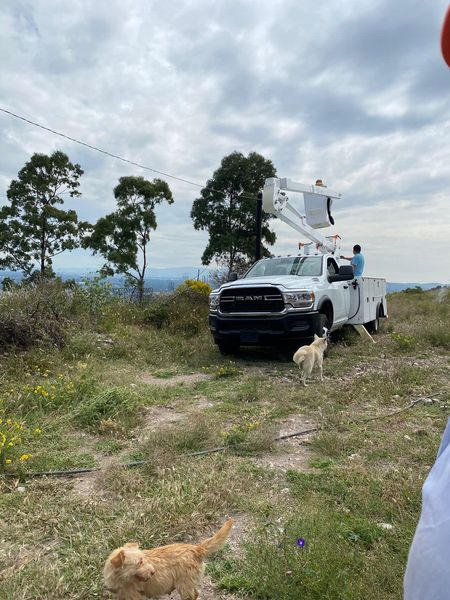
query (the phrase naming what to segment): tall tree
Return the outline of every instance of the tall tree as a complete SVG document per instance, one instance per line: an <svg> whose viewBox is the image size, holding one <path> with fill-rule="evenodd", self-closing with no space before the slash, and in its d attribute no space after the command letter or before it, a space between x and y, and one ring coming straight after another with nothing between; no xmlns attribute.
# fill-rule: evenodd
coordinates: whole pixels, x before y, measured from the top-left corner
<svg viewBox="0 0 450 600"><path fill-rule="evenodd" d="M256 197L266 178L276 176L276 171L272 162L254 151L246 157L240 152L234 152L222 159L220 168L215 171L212 177L201 191L201 196L194 201L191 214L195 229L208 230L209 240L202 257L202 264L209 264L213 259L228 268L228 273L245 265L254 257L256 222ZM262 255L267 257L270 253L266 245L272 245L276 239L275 233L269 227L270 216L263 214L262 231Z"/></svg>
<svg viewBox="0 0 450 600"><path fill-rule="evenodd" d="M66 250L72 250L80 245L79 235L80 231L77 214L74 210L65 211L58 207L64 203L63 196L68 195L72 197L81 195L78 190L80 177L83 173L80 165L71 163L67 155L59 150L49 156L44 154L34 154L20 171L17 178L11 182L7 195L9 203L0 209L0 266L16 270L21 270L29 277L37 265L41 277L52 273L52 259Z"/></svg>
<svg viewBox="0 0 450 600"><path fill-rule="evenodd" d="M132 281L137 288L140 301L143 296L146 271L148 264L148 247L151 231L157 228L155 207L165 201L169 204L173 203L172 193L167 183L159 179L147 180L142 177L128 176L119 179L119 183L114 190L114 195L117 202L117 210L99 219L83 242L83 246L91 249L105 258L106 262L102 268L102 273L106 275L122 274Z"/></svg>

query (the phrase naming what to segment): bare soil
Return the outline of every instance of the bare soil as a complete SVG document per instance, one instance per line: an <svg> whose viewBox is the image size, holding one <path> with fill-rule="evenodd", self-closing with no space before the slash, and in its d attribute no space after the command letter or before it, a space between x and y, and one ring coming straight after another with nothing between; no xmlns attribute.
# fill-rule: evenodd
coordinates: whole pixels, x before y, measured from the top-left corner
<svg viewBox="0 0 450 600"><path fill-rule="evenodd" d="M211 375L203 373L195 373L191 374L183 375L178 375L166 378L157 377L153 375L149 374L143 374L140 379L144 383L153 385L164 386L170 386L180 384L191 384L211 379Z"/></svg>
<svg viewBox="0 0 450 600"><path fill-rule="evenodd" d="M274 451L255 458L258 465L279 469L284 472L290 469L306 472L312 470L309 466L311 455L307 445L314 432L308 434L291 438L278 442ZM295 414L280 422L279 436L287 435L314 428L315 424L308 418L300 414Z"/></svg>

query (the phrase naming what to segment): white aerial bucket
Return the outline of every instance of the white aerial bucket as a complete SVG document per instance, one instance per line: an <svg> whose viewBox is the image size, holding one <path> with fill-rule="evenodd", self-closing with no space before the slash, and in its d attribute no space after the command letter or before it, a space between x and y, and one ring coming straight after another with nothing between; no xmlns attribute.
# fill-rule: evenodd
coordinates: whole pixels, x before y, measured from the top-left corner
<svg viewBox="0 0 450 600"><path fill-rule="evenodd" d="M303 194L304 198L305 213L306 223L314 229L328 227L334 224L334 220L331 214L331 208L333 199L324 195L304 192Z"/></svg>

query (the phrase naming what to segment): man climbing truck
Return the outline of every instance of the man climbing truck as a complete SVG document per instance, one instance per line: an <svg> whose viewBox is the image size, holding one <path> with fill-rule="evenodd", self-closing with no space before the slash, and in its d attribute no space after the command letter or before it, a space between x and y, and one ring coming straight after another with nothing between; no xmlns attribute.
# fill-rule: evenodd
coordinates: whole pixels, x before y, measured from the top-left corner
<svg viewBox="0 0 450 600"><path fill-rule="evenodd" d="M262 259L254 264L241 279L230 281L211 293L209 324L212 335L220 350L225 353L236 351L241 346L272 346L308 343L315 334L322 335L324 326L333 331L345 325L365 325L370 332L378 332L380 318L387 316L386 293L386 281L380 278L355 277L352 266L339 264L338 236L323 237L314 230L329 226L334 222L331 213L332 200L341 197L322 185L309 186L286 179L271 178L266 180L263 192L263 210L276 216L312 241L308 244L300 244L303 250L300 254ZM305 209L303 215L290 202L289 192L303 194Z"/></svg>

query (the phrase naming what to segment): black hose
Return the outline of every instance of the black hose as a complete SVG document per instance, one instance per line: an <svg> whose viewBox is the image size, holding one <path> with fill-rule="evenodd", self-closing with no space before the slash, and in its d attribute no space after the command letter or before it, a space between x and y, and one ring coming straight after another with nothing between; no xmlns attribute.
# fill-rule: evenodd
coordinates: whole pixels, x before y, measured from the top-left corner
<svg viewBox="0 0 450 600"><path fill-rule="evenodd" d="M353 319L359 311L361 302L361 289L359 285L355 279L356 285L358 288L358 307L355 313L350 317L347 319L349 320Z"/></svg>
<svg viewBox="0 0 450 600"><path fill-rule="evenodd" d="M0 474L0 477L14 477L18 478L22 477L27 478L47 476L60 477L70 477L76 475L100 471L101 467L93 467L89 468L83 468L61 471L31 472L22 474L6 473ZM411 408L427 398L432 398L441 394L441 391L433 394L419 397L406 406L398 410L383 415L362 419L350 420L349 423L364 423L372 420L394 416ZM201 456L224 451L231 448L245 444L245 441L229 446L216 447L204 450L187 453L180 456L192 457ZM315 427L277 437L272 441L276 442L318 431L320 427ZM124 468L133 468L146 465L152 462L144 459L143 461L135 461L121 465L120 466Z"/></svg>
<svg viewBox="0 0 450 600"><path fill-rule="evenodd" d="M100 471L102 467L92 467L90 468L80 468L67 470L36 472L28 472L23 474L11 473L4 473L0 475L4 477L22 477L29 478L46 476L61 477L68 477ZM204 450L184 454L181 456L192 457L203 456L224 451L230 448L245 444L245 441L228 446L216 447ZM277 437L272 441L277 442L286 439L303 435L317 431L319 428L311 428L309 429ZM147 465L152 462L147 460L143 460L141 461L135 461L121 465L120 466L124 468L134 468Z"/></svg>

